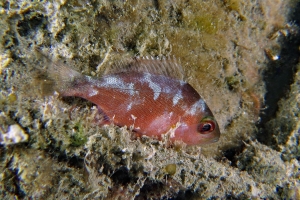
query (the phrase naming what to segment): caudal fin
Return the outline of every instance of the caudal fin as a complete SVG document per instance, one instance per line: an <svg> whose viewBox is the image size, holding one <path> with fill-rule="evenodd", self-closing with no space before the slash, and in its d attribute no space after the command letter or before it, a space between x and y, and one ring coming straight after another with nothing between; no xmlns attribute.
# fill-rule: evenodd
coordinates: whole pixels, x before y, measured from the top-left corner
<svg viewBox="0 0 300 200"><path fill-rule="evenodd" d="M39 49L36 49L46 62L45 67L43 68L37 68L37 70L36 74L34 78L35 84L38 84L42 95L51 95L55 91L59 93L64 96L70 96L76 89L76 85L86 77L68 66L58 61L53 61L47 56Z"/></svg>

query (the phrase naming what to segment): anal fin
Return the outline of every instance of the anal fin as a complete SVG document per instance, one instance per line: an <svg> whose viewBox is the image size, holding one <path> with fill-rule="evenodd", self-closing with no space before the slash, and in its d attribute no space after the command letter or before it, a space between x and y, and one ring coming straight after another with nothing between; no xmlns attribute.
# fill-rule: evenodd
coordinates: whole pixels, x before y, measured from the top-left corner
<svg viewBox="0 0 300 200"><path fill-rule="evenodd" d="M98 114L96 115L94 119L96 124L100 125L98 126L108 125L112 123L111 119L107 116L105 112L99 107L98 108Z"/></svg>

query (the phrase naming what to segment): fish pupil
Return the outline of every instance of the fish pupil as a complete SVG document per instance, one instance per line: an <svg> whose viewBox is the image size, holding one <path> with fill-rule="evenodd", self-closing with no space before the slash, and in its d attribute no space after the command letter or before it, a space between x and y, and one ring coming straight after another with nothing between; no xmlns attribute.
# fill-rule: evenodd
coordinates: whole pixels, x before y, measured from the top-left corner
<svg viewBox="0 0 300 200"><path fill-rule="evenodd" d="M208 124L204 124L201 131L206 132L204 131L209 131L211 129L211 125L207 123Z"/></svg>
<svg viewBox="0 0 300 200"><path fill-rule="evenodd" d="M198 126L198 131L202 134L206 134L212 132L215 128L214 122L212 121L205 121L207 122L200 123L199 128Z"/></svg>

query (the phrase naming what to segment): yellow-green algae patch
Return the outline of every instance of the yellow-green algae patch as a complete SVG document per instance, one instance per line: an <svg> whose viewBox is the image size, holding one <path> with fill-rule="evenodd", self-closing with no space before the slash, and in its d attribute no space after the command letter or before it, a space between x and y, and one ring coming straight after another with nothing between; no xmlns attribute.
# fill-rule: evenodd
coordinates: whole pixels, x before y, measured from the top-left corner
<svg viewBox="0 0 300 200"><path fill-rule="evenodd" d="M0 48L1 62L1 97L13 103L1 103L0 118L4 128L16 123L30 135L29 143L12 147L1 147L1 182L5 197L32 198L78 198L82 199L153 198L163 198L184 197L189 194L196 198L241 198L281 198L293 196L299 177L299 164L290 153L288 160L282 161L278 152L257 142L242 142L254 137L255 125L265 92L261 71L265 69L267 61L263 50L278 44L277 40L269 40L268 37L275 27L283 27L287 23L286 14L291 5L289 1L275 1L269 0L258 2L222 1L177 1L79 1L37 2L31 3L19 1L1 3L2 8ZM114 63L120 63L124 57L141 56L167 56L174 55L181 63L186 74L186 79L204 98L218 120L222 134L219 142L201 147L197 146L184 148L169 147L166 143L145 137L133 141L126 127L121 128L110 126L100 127L94 122L98 112L96 106L77 98L61 98L57 95L42 97L33 92L40 88L40 82L33 82L35 69L50 64L32 50L36 45L49 54L49 58L55 60L65 60L66 64L83 73L99 76ZM231 166L229 161L221 156L223 151L237 146L241 153L236 162L236 166ZM289 147L285 150L294 153L295 150ZM13 93L17 98L8 96ZM281 192L275 192L279 186ZM294 145L292 137L289 142Z"/></svg>
<svg viewBox="0 0 300 200"><path fill-rule="evenodd" d="M70 145L73 146L77 147L82 146L87 142L87 136L84 131L83 126L79 121L76 125L75 123L74 129L74 133L71 137Z"/></svg>

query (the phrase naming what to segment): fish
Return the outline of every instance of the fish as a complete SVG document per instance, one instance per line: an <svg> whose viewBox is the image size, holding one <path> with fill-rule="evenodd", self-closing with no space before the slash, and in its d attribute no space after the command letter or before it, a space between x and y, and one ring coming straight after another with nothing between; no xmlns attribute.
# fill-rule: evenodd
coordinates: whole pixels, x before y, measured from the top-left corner
<svg viewBox="0 0 300 200"><path fill-rule="evenodd" d="M70 96L83 98L91 102L97 106L100 113L103 117L101 124L107 124L112 123L120 127L126 126L139 136L145 135L160 140L162 139L163 134L170 134L169 138L170 142L180 141L188 145L199 145L212 143L219 141L220 133L218 123L204 100L194 88L184 80L174 77L169 74L182 67L173 59L167 59L139 58L135 57L124 69L119 71L105 74L100 77L94 77L85 75L78 72L68 65L61 63L53 62L47 67L46 72L48 78L53 83L53 89L64 97Z"/></svg>

